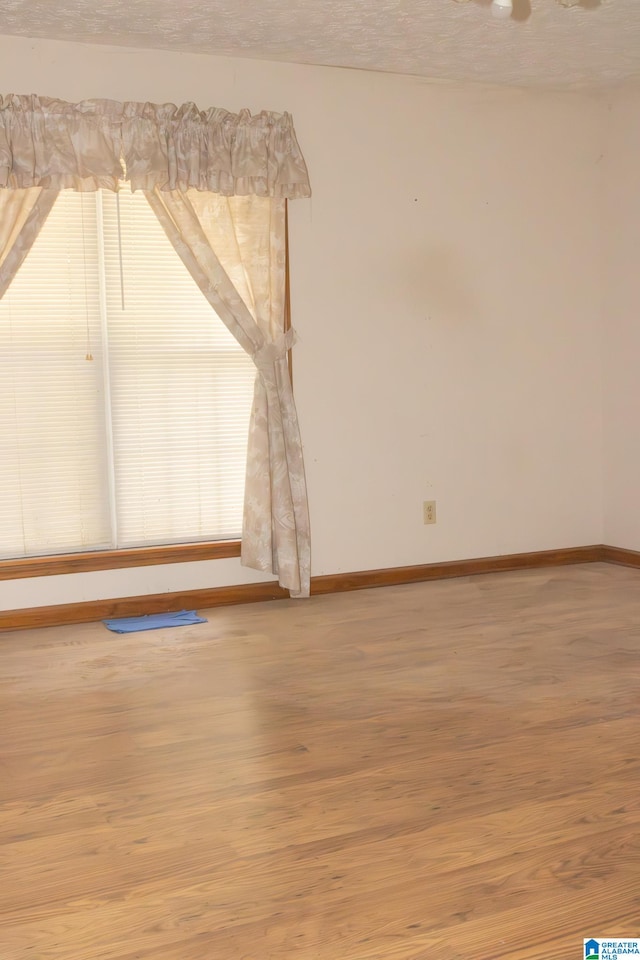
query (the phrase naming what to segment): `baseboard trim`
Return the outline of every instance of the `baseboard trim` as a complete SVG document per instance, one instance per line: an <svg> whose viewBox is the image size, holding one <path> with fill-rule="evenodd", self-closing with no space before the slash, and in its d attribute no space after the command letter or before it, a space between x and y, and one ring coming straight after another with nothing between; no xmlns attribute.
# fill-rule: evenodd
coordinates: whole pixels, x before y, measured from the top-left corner
<svg viewBox="0 0 640 960"><path fill-rule="evenodd" d="M492 572L521 570L591 562L601 560L601 546L584 546L573 548L505 555L411 566L398 567L316 577L312 579L311 591L313 595L385 586L478 575Z"/></svg>
<svg viewBox="0 0 640 960"><path fill-rule="evenodd" d="M288 598L288 593L274 581L206 589L28 608L0 612L0 631L64 625L187 609L200 609ZM610 558L604 554L611 551L611 562L640 566L640 554L598 545L417 565L327 575L312 578L311 593L315 595L476 575L601 561Z"/></svg>
<svg viewBox="0 0 640 960"><path fill-rule="evenodd" d="M627 549L603 545L601 549L602 553L601 560L609 563L636 568L640 568L640 552Z"/></svg>
<svg viewBox="0 0 640 960"><path fill-rule="evenodd" d="M137 616L148 614L170 612L185 609L201 609L286 598L290 595L274 581L264 583L242 584L233 586L169 593L152 594L131 597L28 608L0 612L0 631L91 622L113 618Z"/></svg>

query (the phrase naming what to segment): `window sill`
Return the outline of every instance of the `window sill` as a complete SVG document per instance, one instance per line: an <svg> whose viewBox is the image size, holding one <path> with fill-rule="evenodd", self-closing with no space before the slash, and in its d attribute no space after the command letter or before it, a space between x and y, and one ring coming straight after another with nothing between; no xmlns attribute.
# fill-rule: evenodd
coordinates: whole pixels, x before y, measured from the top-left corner
<svg viewBox="0 0 640 960"><path fill-rule="evenodd" d="M132 567L198 561L203 560L240 557L240 540L212 542L78 553L0 561L0 580L7 580Z"/></svg>

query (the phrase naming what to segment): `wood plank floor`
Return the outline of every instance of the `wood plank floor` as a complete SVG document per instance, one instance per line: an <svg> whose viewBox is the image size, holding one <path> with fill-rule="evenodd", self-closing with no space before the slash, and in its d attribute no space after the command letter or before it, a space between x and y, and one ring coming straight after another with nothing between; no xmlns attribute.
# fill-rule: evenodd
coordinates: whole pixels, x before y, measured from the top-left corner
<svg viewBox="0 0 640 960"><path fill-rule="evenodd" d="M640 572L602 563L397 587L210 611L208 624L120 637L99 624L19 632L0 637L1 674L0 773L0 960L511 960L568 960L581 957L583 936L640 936Z"/></svg>

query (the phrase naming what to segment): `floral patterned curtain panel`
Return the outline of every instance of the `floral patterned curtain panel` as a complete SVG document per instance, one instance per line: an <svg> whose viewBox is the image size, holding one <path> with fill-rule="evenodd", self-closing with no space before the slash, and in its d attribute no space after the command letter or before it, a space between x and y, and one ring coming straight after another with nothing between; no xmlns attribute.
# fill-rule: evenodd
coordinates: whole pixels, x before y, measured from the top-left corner
<svg viewBox="0 0 640 960"><path fill-rule="evenodd" d="M294 339L293 331L284 333L286 200L311 196L307 171L289 114L230 112L216 108L201 113L195 106L90 100L75 104L40 97L10 95L0 99L0 293L1 297L36 237L60 190L116 189L125 176L133 189L142 189L171 242L214 309L256 365L256 384L249 439L242 547L242 564L275 574L292 596L308 597L310 577L310 530L301 440L286 358Z"/></svg>
<svg viewBox="0 0 640 960"><path fill-rule="evenodd" d="M0 298L4 295L37 236L49 213L57 196L57 191L44 189L40 187L0 190Z"/></svg>
<svg viewBox="0 0 640 960"><path fill-rule="evenodd" d="M257 368L256 382L249 436L241 561L247 566L276 574L293 596L308 596L310 572L309 520L301 440L286 356L293 340L293 332L283 333L285 286L285 201L252 196L225 197L208 192L168 192L157 189L146 197L176 250L206 297L239 343L252 357Z"/></svg>

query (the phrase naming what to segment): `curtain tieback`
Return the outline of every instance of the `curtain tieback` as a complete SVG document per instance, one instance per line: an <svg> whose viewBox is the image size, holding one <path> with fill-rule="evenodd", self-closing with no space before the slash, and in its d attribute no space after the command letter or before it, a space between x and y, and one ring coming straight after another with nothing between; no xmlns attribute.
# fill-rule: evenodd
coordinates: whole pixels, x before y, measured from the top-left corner
<svg viewBox="0 0 640 960"><path fill-rule="evenodd" d="M294 329L291 328L284 333L279 335L272 341L267 341L253 353L252 357L257 368L263 377L272 381L274 378L273 366L279 360L284 359L295 342L296 336Z"/></svg>

